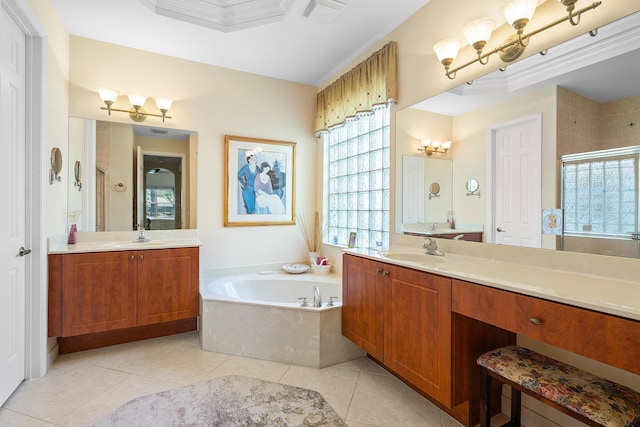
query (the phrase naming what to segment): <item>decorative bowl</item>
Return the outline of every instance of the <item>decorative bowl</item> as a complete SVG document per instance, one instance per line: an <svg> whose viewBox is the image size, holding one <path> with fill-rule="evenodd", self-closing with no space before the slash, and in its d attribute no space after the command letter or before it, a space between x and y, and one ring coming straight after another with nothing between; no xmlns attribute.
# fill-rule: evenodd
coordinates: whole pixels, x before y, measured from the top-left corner
<svg viewBox="0 0 640 427"><path fill-rule="evenodd" d="M286 264L288 265L283 265L282 268L285 272L293 274L298 274L303 273L309 270L310 266L303 264Z"/></svg>

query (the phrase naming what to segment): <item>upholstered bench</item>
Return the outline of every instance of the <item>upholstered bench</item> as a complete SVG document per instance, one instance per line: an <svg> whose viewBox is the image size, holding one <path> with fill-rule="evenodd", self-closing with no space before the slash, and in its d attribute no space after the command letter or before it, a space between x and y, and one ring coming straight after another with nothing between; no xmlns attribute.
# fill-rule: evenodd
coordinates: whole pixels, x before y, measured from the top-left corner
<svg viewBox="0 0 640 427"><path fill-rule="evenodd" d="M508 346L484 353L476 360L481 369L481 392L480 427L490 427L491 389L491 377L512 387L511 421L503 426L521 427L521 392L531 396L590 426L625 427L640 426L640 393L621 385L578 369L572 366L519 346Z"/></svg>

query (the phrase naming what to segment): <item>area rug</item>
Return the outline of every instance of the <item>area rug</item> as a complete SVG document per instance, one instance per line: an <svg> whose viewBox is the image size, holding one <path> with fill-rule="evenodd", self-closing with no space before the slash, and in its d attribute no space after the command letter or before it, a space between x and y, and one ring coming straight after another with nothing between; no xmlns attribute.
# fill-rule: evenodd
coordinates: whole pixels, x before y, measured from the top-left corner
<svg viewBox="0 0 640 427"><path fill-rule="evenodd" d="M216 378L211 380L140 397L126 403L97 422L94 426L98 427L125 426L221 426L225 427L238 426L336 426L347 427L345 423L317 391L240 376L233 375Z"/></svg>

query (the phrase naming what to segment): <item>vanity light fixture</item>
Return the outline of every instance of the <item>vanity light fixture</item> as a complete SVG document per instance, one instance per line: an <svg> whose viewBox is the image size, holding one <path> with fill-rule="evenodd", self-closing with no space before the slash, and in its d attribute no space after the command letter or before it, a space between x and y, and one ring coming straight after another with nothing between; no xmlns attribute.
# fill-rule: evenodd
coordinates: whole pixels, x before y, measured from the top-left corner
<svg viewBox="0 0 640 427"><path fill-rule="evenodd" d="M440 155L445 156L452 144L452 141L446 141L442 142L438 141L433 141L426 139L421 140L422 148L418 148L418 151L422 152L426 156L430 157L434 155Z"/></svg>
<svg viewBox="0 0 640 427"><path fill-rule="evenodd" d="M114 111L128 113L131 119L137 122L141 122L145 120L147 116L161 117L163 122L173 117L167 115L173 101L168 98L158 98L154 100L161 114L149 113L143 107L146 101L147 97L142 95L134 94L128 94L129 103L133 106L128 110L112 108L113 103L115 102L119 95L117 91L110 89L100 89L99 94L101 98L106 105L106 107L100 107L104 110L107 110L109 115Z"/></svg>
<svg viewBox="0 0 640 427"><path fill-rule="evenodd" d="M468 43L476 50L477 57L464 64L452 69L450 69L462 45L458 39L445 39L435 44L433 48L439 60L445 68L445 75L450 79L454 79L457 71L477 62L483 65L487 64L490 56L497 53L503 62L511 62L521 56L529 42L531 37L568 20L574 26L578 25L582 14L601 5L602 1L595 1L590 5L576 11L575 4L578 0L558 0L566 9L567 15L525 35L524 30L534 14L538 0L509 0L502 6L502 12L510 26L515 29L516 33L506 39L502 44L487 52L483 52L495 26L495 21L487 18L474 21L464 27L463 32Z"/></svg>

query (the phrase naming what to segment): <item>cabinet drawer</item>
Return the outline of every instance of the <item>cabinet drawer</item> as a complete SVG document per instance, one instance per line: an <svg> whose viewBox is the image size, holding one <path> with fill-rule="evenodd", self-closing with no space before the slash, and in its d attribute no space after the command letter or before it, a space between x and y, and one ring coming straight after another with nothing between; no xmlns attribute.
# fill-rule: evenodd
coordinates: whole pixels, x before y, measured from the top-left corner
<svg viewBox="0 0 640 427"><path fill-rule="evenodd" d="M529 337L640 375L640 366L637 362L640 358L640 322L550 301L480 285L454 280L452 286L452 310L465 316Z"/></svg>

